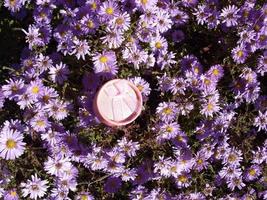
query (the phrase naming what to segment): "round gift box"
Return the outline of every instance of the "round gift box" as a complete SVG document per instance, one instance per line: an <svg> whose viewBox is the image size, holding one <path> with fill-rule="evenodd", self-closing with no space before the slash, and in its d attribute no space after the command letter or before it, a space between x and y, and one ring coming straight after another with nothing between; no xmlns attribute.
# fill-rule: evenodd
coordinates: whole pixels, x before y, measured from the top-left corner
<svg viewBox="0 0 267 200"><path fill-rule="evenodd" d="M132 122L140 115L142 108L142 96L139 90L134 84L127 80L123 79L114 79L105 83L99 90L95 96L93 104L93 108L96 116L101 122L109 126L121 126L126 125Z"/></svg>

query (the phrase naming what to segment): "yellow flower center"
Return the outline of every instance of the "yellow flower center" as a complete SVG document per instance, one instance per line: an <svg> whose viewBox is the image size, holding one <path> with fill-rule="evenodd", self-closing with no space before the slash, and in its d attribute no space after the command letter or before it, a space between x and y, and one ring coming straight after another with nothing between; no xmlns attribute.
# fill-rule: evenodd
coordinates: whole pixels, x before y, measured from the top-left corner
<svg viewBox="0 0 267 200"><path fill-rule="evenodd" d="M36 122L37 126L42 127L46 124L45 123L43 120L39 120Z"/></svg>
<svg viewBox="0 0 267 200"><path fill-rule="evenodd" d="M208 111L211 111L212 110L214 106L210 103L208 103L207 108Z"/></svg>
<svg viewBox="0 0 267 200"><path fill-rule="evenodd" d="M232 162L236 160L236 156L234 154L230 154L228 158L228 161Z"/></svg>
<svg viewBox="0 0 267 200"><path fill-rule="evenodd" d="M141 0L141 3L145 5L146 3L147 5L148 0Z"/></svg>
<svg viewBox="0 0 267 200"><path fill-rule="evenodd" d="M106 7L106 13L110 15L114 14L112 13L114 12L112 7L108 7L107 9Z"/></svg>
<svg viewBox="0 0 267 200"><path fill-rule="evenodd" d="M199 73L199 69L200 68L196 67L195 66L194 71L197 75Z"/></svg>
<svg viewBox="0 0 267 200"><path fill-rule="evenodd" d="M203 160L202 159L198 159L197 162L197 163L201 165L203 162Z"/></svg>
<svg viewBox="0 0 267 200"><path fill-rule="evenodd" d="M94 27L94 23L92 20L88 21L87 26L87 27L92 28Z"/></svg>
<svg viewBox="0 0 267 200"><path fill-rule="evenodd" d="M238 58L239 57L242 57L244 54L245 53L241 50L240 49L237 53Z"/></svg>
<svg viewBox="0 0 267 200"><path fill-rule="evenodd" d="M88 199L87 195L81 195L81 200L88 200Z"/></svg>
<svg viewBox="0 0 267 200"><path fill-rule="evenodd" d="M8 149L12 149L16 147L16 141L12 139L8 139L6 142L6 146Z"/></svg>
<svg viewBox="0 0 267 200"><path fill-rule="evenodd" d="M37 94L39 91L39 87L38 86L34 86L32 89L32 93Z"/></svg>
<svg viewBox="0 0 267 200"><path fill-rule="evenodd" d="M13 197L17 196L17 192L15 191L10 191L10 195Z"/></svg>
<svg viewBox="0 0 267 200"><path fill-rule="evenodd" d="M170 134L173 130L173 128L169 126L166 128L167 133L168 131Z"/></svg>
<svg viewBox="0 0 267 200"><path fill-rule="evenodd" d="M141 91L145 88L141 85L139 85L136 87L140 90L138 91Z"/></svg>
<svg viewBox="0 0 267 200"><path fill-rule="evenodd" d="M184 175L180 175L178 178L179 181L183 183L187 182L187 177Z"/></svg>
<svg viewBox="0 0 267 200"><path fill-rule="evenodd" d="M219 70L218 69L214 69L212 73L214 73L212 74L216 76L219 75Z"/></svg>
<svg viewBox="0 0 267 200"><path fill-rule="evenodd" d="M205 79L204 81L205 85L210 85L211 81L209 79Z"/></svg>
<svg viewBox="0 0 267 200"><path fill-rule="evenodd" d="M249 172L250 175L253 176L256 174L256 170L255 169L251 169Z"/></svg>
<svg viewBox="0 0 267 200"><path fill-rule="evenodd" d="M94 10L98 9L97 8L97 6L96 2L94 2L91 4L91 8Z"/></svg>
<svg viewBox="0 0 267 200"><path fill-rule="evenodd" d="M122 25L124 23L124 19L120 17L116 19L116 23L119 25Z"/></svg>
<svg viewBox="0 0 267 200"><path fill-rule="evenodd" d="M170 115L172 112L173 111L169 108L165 108L163 111L163 113L167 114L165 115Z"/></svg>
<svg viewBox="0 0 267 200"><path fill-rule="evenodd" d="M162 48L162 46L161 42L156 42L155 45L156 48L158 49Z"/></svg>
<svg viewBox="0 0 267 200"><path fill-rule="evenodd" d="M106 56L101 56L99 59L101 63L106 63L108 59Z"/></svg>

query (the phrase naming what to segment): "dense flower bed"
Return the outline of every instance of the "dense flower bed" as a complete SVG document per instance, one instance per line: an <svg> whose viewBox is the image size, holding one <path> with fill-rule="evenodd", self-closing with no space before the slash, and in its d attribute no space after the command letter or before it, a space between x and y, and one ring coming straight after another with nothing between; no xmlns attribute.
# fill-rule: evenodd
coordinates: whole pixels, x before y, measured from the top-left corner
<svg viewBox="0 0 267 200"><path fill-rule="evenodd" d="M244 1L194 0L108 0L104 1L96 0L3 0L0 9L1 56L0 67L1 84L0 93L0 197L7 200L26 199L64 200L71 199L89 200L94 199L136 200L141 199L149 200L170 199L176 200L227 199L267 199L267 142L266 138L267 126L267 6L264 1L248 0ZM125 78L135 84L141 92L144 100L142 112L138 119L126 126L111 128L100 123L93 113L92 102L97 91L105 82L115 78Z"/></svg>

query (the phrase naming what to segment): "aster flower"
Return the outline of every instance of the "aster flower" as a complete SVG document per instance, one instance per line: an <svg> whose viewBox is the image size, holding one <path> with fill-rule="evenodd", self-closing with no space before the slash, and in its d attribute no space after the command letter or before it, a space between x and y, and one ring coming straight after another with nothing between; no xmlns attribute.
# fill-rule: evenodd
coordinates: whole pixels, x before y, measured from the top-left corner
<svg viewBox="0 0 267 200"><path fill-rule="evenodd" d="M86 192L80 192L75 198L75 200L94 200L94 198L90 193Z"/></svg>
<svg viewBox="0 0 267 200"><path fill-rule="evenodd" d="M41 73L52 67L53 62L52 61L49 57L50 56L45 56L41 53L40 55L39 53L37 60L36 58L36 63L33 65L36 69L40 71L40 73Z"/></svg>
<svg viewBox="0 0 267 200"><path fill-rule="evenodd" d="M135 2L138 8L139 7L141 10L145 11L153 9L156 5L157 1L158 0L135 0Z"/></svg>
<svg viewBox="0 0 267 200"><path fill-rule="evenodd" d="M27 89L27 94L34 99L36 99L40 94L43 88L44 87L41 79L37 79L32 81L31 81L28 86Z"/></svg>
<svg viewBox="0 0 267 200"><path fill-rule="evenodd" d="M48 120L46 116L43 114L39 113L33 117L30 122L31 127L36 131L39 132L43 132L47 130L49 127L50 129L51 124Z"/></svg>
<svg viewBox="0 0 267 200"><path fill-rule="evenodd" d="M248 181L252 181L256 179L260 176L262 172L261 173L261 169L259 165L254 165L250 167L246 170L245 175L245 180Z"/></svg>
<svg viewBox="0 0 267 200"><path fill-rule="evenodd" d="M4 193L4 199L7 200L19 200L19 196L16 190L17 189L13 189L9 190L5 192Z"/></svg>
<svg viewBox="0 0 267 200"><path fill-rule="evenodd" d="M58 176L61 176L69 170L72 166L72 165L69 159L63 157L59 155L54 157L48 157L48 159L44 164L44 168L46 172L52 175Z"/></svg>
<svg viewBox="0 0 267 200"><path fill-rule="evenodd" d="M99 73L104 74L105 72L107 77L107 75L111 75L112 76L117 74L118 70L116 57L115 52L111 51L105 51L101 53L96 53L93 58L94 65L94 69L95 73Z"/></svg>
<svg viewBox="0 0 267 200"><path fill-rule="evenodd" d="M61 120L67 117L68 113L68 105L67 103L57 99L53 100L55 99L51 100L51 103L45 106L45 107L43 108L48 110L48 115L51 116L57 120Z"/></svg>
<svg viewBox="0 0 267 200"><path fill-rule="evenodd" d="M157 58L157 63L160 67L161 69L162 70L166 68L170 68L177 63L175 59L175 52L174 54L171 50L169 53L166 49L164 49L160 51L159 54Z"/></svg>
<svg viewBox="0 0 267 200"><path fill-rule="evenodd" d="M245 185L245 183L243 183L242 178L243 177L234 177L230 179L227 181L228 186L232 191L236 188L238 188L240 191Z"/></svg>
<svg viewBox="0 0 267 200"><path fill-rule="evenodd" d="M29 43L29 48L31 51L34 47L39 46L43 46L44 44L44 43L41 38L40 29L33 25L30 25L28 28L28 32L23 29L23 31L26 35L26 42Z"/></svg>
<svg viewBox="0 0 267 200"><path fill-rule="evenodd" d="M115 15L115 16L110 22L111 28L118 29L123 31L127 31L130 27L130 24L131 20L130 15L126 12L122 13L120 13Z"/></svg>
<svg viewBox="0 0 267 200"><path fill-rule="evenodd" d="M231 166L239 166L242 159L242 158L241 154L242 155L241 151L234 148L232 148L226 155L225 153L225 157L223 159L223 163L226 164L230 165Z"/></svg>
<svg viewBox="0 0 267 200"><path fill-rule="evenodd" d="M136 156L136 151L140 149L140 146L138 142L132 142L132 140L127 140L126 137L123 137L122 139L118 141L118 146L130 157Z"/></svg>
<svg viewBox="0 0 267 200"><path fill-rule="evenodd" d="M0 156L5 159L8 160L13 160L20 156L24 153L25 147L26 142L23 142L23 135L19 132L15 130L4 129L0 134Z"/></svg>
<svg viewBox="0 0 267 200"><path fill-rule="evenodd" d="M258 62L256 69L256 72L262 76L264 76L265 73L267 73L267 51L265 51L262 56L259 57Z"/></svg>
<svg viewBox="0 0 267 200"><path fill-rule="evenodd" d="M224 74L224 71L221 65L214 65L212 66L211 66L207 73L208 74L213 78L213 79L218 80L222 78Z"/></svg>
<svg viewBox="0 0 267 200"><path fill-rule="evenodd" d="M146 62L148 56L147 52L143 50L137 45L133 45L130 47L124 49L126 50L123 50L123 59L125 59L128 63L132 63L136 69L139 69L141 64Z"/></svg>
<svg viewBox="0 0 267 200"><path fill-rule="evenodd" d="M163 33L167 31L171 28L172 24L172 20L171 20L168 12L162 9L158 9L158 11L156 13L155 20L153 24L151 25L156 27L154 28L156 28L158 32Z"/></svg>
<svg viewBox="0 0 267 200"><path fill-rule="evenodd" d="M190 183L191 185L190 177L191 179L190 175L184 172L182 172L175 180L175 182L178 188L189 187Z"/></svg>
<svg viewBox="0 0 267 200"><path fill-rule="evenodd" d="M10 10L10 11L15 12L19 11L22 7L23 5L23 1L19 0L5 0L4 2L4 6Z"/></svg>
<svg viewBox="0 0 267 200"><path fill-rule="evenodd" d="M238 24L239 14L238 15L239 9L234 5L230 5L227 7L223 8L221 12L222 22L226 24L227 28L228 27L236 26Z"/></svg>
<svg viewBox="0 0 267 200"><path fill-rule="evenodd" d="M115 49L119 48L124 40L123 33L120 29L111 29L108 27L107 26L106 31L107 31L105 36L101 37L101 39L106 46L110 49Z"/></svg>
<svg viewBox="0 0 267 200"><path fill-rule="evenodd" d="M150 45L151 48L154 52L162 50L160 51L162 51L167 49L168 45L166 39L159 34L156 34L156 36L151 38Z"/></svg>
<svg viewBox="0 0 267 200"><path fill-rule="evenodd" d="M187 23L189 19L189 17L187 13L178 9L176 9L173 14L172 19L173 23L177 26L181 26Z"/></svg>
<svg viewBox="0 0 267 200"><path fill-rule="evenodd" d="M59 84L63 84L64 81L67 80L67 76L68 76L70 72L66 64L65 64L61 62L58 64L55 65L57 66L53 66L49 68L49 76L52 81Z"/></svg>
<svg viewBox="0 0 267 200"><path fill-rule="evenodd" d="M164 122L166 123L161 123L159 126L159 133L157 137L158 141L160 139L168 139L166 140L170 139L175 138L180 131L180 125L175 122Z"/></svg>
<svg viewBox="0 0 267 200"><path fill-rule="evenodd" d="M86 40L80 40L76 38L73 41L74 45L73 47L73 51L69 54L75 54L78 60L81 58L84 60L85 60L85 55L88 55L89 53L90 48Z"/></svg>
<svg viewBox="0 0 267 200"><path fill-rule="evenodd" d="M254 120L254 127L255 125L258 129L258 131L264 130L267 131L267 111L263 112L263 114L260 110L258 113L258 115Z"/></svg>
<svg viewBox="0 0 267 200"><path fill-rule="evenodd" d="M20 94L24 91L24 81L21 79L16 80L10 79L6 81L8 83L2 86L2 90L4 97L10 99L10 100L14 99Z"/></svg>
<svg viewBox="0 0 267 200"><path fill-rule="evenodd" d="M156 113L158 114L159 118L163 121L170 121L174 120L177 114L176 112L177 112L176 104L173 102L168 102L170 103L164 102L163 102L158 105Z"/></svg>
<svg viewBox="0 0 267 200"><path fill-rule="evenodd" d="M105 21L107 20L114 19L112 18L116 15L114 14L118 14L118 6L116 2L111 0L107 0L109 1L104 1L100 7L100 9L99 13L103 18Z"/></svg>
<svg viewBox="0 0 267 200"><path fill-rule="evenodd" d="M36 176L38 175L36 174L31 176L31 181L29 178L26 183L21 183L22 191L22 196L25 197L30 196L30 199L35 199L44 197L46 193L48 186L47 187L48 181L46 180L42 180Z"/></svg>
<svg viewBox="0 0 267 200"><path fill-rule="evenodd" d="M209 116L212 117L214 116L212 115L220 110L220 108L218 104L218 98L216 96L212 96L206 100L202 103L202 108L200 112L202 114L206 116L207 117Z"/></svg>
<svg viewBox="0 0 267 200"><path fill-rule="evenodd" d="M81 24L82 27L81 27L84 34L88 34L89 33L93 34L97 30L99 26L99 22L98 18L93 15L88 14L86 15L80 20Z"/></svg>
<svg viewBox="0 0 267 200"><path fill-rule="evenodd" d="M135 77L128 79L138 88L141 93L143 97L148 97L151 91L151 89L149 83L142 78L140 77Z"/></svg>

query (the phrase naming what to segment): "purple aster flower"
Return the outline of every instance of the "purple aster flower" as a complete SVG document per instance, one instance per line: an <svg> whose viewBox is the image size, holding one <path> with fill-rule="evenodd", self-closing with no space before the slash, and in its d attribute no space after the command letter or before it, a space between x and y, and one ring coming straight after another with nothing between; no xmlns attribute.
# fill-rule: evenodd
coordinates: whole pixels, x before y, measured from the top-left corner
<svg viewBox="0 0 267 200"><path fill-rule="evenodd" d="M174 24L177 26L181 26L187 23L189 19L189 17L187 13L178 9L176 9L172 15L172 19Z"/></svg>
<svg viewBox="0 0 267 200"><path fill-rule="evenodd" d="M130 157L136 156L136 151L140 149L140 144L139 146L138 142L132 142L132 140L127 140L126 137L123 137L122 139L118 141L118 146Z"/></svg>
<svg viewBox="0 0 267 200"><path fill-rule="evenodd" d="M118 14L119 10L118 6L116 2L112 0L107 0L109 1L104 1L100 7L100 9L99 13L103 18L104 21L107 21L113 19L116 14Z"/></svg>
<svg viewBox="0 0 267 200"><path fill-rule="evenodd" d="M151 89L149 83L142 78L140 77L135 77L128 79L138 88L142 95L144 97L148 97L151 91ZM143 98L145 99L147 98Z"/></svg>
<svg viewBox="0 0 267 200"><path fill-rule="evenodd" d="M80 20L82 28L81 26L81 28L84 34L89 34L87 33L94 34L97 29L98 29L99 25L99 23L98 18L93 15L88 14L86 15Z"/></svg>
<svg viewBox="0 0 267 200"><path fill-rule="evenodd" d="M32 98L35 99L39 96L44 87L41 79L38 79L31 81L28 86L27 89L26 93Z"/></svg>
<svg viewBox="0 0 267 200"><path fill-rule="evenodd" d="M263 114L260 110L258 113L258 115L254 120L254 127L255 125L258 129L258 131L264 130L267 131L267 111L263 112Z"/></svg>
<svg viewBox="0 0 267 200"><path fill-rule="evenodd" d="M116 55L114 51L105 51L101 53L96 53L93 58L94 66L94 72L96 73L100 73L100 75L102 75L106 77L111 77L116 75L118 71L117 61L116 59Z"/></svg>
<svg viewBox="0 0 267 200"><path fill-rule="evenodd" d="M17 189L13 189L6 191L4 194L4 199L7 200L19 200L19 196L16 190Z"/></svg>
<svg viewBox="0 0 267 200"><path fill-rule="evenodd" d="M61 120L67 117L68 113L68 105L67 103L57 99L53 100L52 99L51 103L46 106L45 105L45 109L49 110L49 116L51 116L57 120Z"/></svg>
<svg viewBox="0 0 267 200"><path fill-rule="evenodd" d="M185 188L190 186L191 182L190 180L191 178L190 174L186 173L187 172L182 172L175 180L175 182L178 188L182 188L185 187Z"/></svg>
<svg viewBox="0 0 267 200"><path fill-rule="evenodd" d="M164 49L160 51L159 52L157 59L157 63L160 67L162 71L163 69L168 68L172 68L173 65L174 67L176 63L177 63L175 59L175 52L174 54L171 50L169 53L166 49Z"/></svg>
<svg viewBox="0 0 267 200"><path fill-rule="evenodd" d="M233 166L225 166L219 171L219 175L221 178L225 178L227 180L231 179L235 177L240 177L242 173L241 169L237 167Z"/></svg>
<svg viewBox="0 0 267 200"><path fill-rule="evenodd" d="M208 10L208 9L207 5L203 4L200 5L199 4L197 8L195 8L195 12L193 13L196 17L197 21L198 24L203 25L206 23L208 15L207 17L207 13L209 13Z"/></svg>
<svg viewBox="0 0 267 200"><path fill-rule="evenodd" d="M156 112L161 120L166 122L174 120L177 114L177 107L176 103L172 102L166 103L168 102L163 102L158 105L157 110Z"/></svg>
<svg viewBox="0 0 267 200"><path fill-rule="evenodd" d="M57 66L53 66L49 68L49 76L52 81L61 85L62 84L63 84L66 79L67 81L67 77L70 73L69 69L68 69L67 65L61 62L58 64L55 65Z"/></svg>
<svg viewBox="0 0 267 200"><path fill-rule="evenodd" d="M184 32L181 30L176 30L172 33L171 37L172 35L172 39L173 41L178 43L184 40L185 36Z"/></svg>
<svg viewBox="0 0 267 200"><path fill-rule="evenodd" d="M180 131L180 125L175 122L164 122L166 123L161 123L159 124L159 128L158 133L157 140L167 140L172 139L176 137Z"/></svg>
<svg viewBox="0 0 267 200"><path fill-rule="evenodd" d="M10 11L15 12L19 11L22 7L23 5L23 1L21 0L5 0L4 2L4 6L10 10Z"/></svg>
<svg viewBox="0 0 267 200"><path fill-rule="evenodd" d="M159 33L163 33L167 31L171 28L172 24L172 19L171 21L169 13L166 10L160 9L156 12L155 20L153 24L151 25L154 26L156 28Z"/></svg>
<svg viewBox="0 0 267 200"><path fill-rule="evenodd" d="M142 48L135 44L129 47L124 49L123 52L123 59L125 59L128 63L132 63L136 69L139 69L140 65L145 63L148 57L148 56L147 52L141 49Z"/></svg>
<svg viewBox="0 0 267 200"><path fill-rule="evenodd" d="M28 32L23 29L23 31L26 35L26 42L29 43L29 49L32 50L33 48L34 47L39 46L43 46L44 44L44 43L41 38L40 29L33 25L30 25L28 28Z"/></svg>
<svg viewBox="0 0 267 200"><path fill-rule="evenodd" d="M130 27L131 20L130 15L126 12L122 13L120 13L115 15L115 16L110 22L110 27L114 29L122 30L123 31L127 31Z"/></svg>
<svg viewBox="0 0 267 200"><path fill-rule="evenodd" d="M261 58L258 59L258 63L256 68L256 72L262 76L264 76L265 73L267 73L267 51L264 51L263 55L259 57Z"/></svg>
<svg viewBox="0 0 267 200"><path fill-rule="evenodd" d="M230 149L228 153L224 155L226 156L223 159L223 164L227 164L231 166L239 166L241 161L242 161L243 157L242 159L242 153L241 151L236 149L237 148L234 148Z"/></svg>
<svg viewBox="0 0 267 200"><path fill-rule="evenodd" d="M218 105L219 101L218 97L216 95L212 95L214 96L211 96L204 100L204 102L202 104L202 108L200 112L201 114L207 116L205 117L211 116L209 117L213 117L213 114L218 112L220 110L220 106Z"/></svg>
<svg viewBox="0 0 267 200"><path fill-rule="evenodd" d="M109 193L115 193L121 188L122 182L120 178L114 177L109 177L106 181L104 186L104 190Z"/></svg>
<svg viewBox="0 0 267 200"><path fill-rule="evenodd" d="M103 42L109 49L115 49L119 48L124 40L123 31L119 29L112 29L108 27L107 26L106 31L107 31L105 36L104 36L100 38Z"/></svg>
<svg viewBox="0 0 267 200"><path fill-rule="evenodd" d="M245 180L248 181L252 181L256 179L260 176L262 172L261 171L261 167L258 165L254 165L250 167L246 170L245 175Z"/></svg>
<svg viewBox="0 0 267 200"><path fill-rule="evenodd" d="M201 171L204 169L206 169L209 163L207 162L208 158L207 155L199 151L196 155L194 159L194 166L193 164L194 169L195 169L200 172Z"/></svg>
<svg viewBox="0 0 267 200"><path fill-rule="evenodd" d="M245 185L245 183L243 183L242 179L241 175L240 177L234 177L232 178L227 180L228 189L229 187L232 191L236 188L238 188L240 191Z"/></svg>
<svg viewBox="0 0 267 200"><path fill-rule="evenodd" d="M267 96L265 95L261 95L263 96L258 96L260 97L256 100L255 105L256 110L263 111L261 112L267 111Z"/></svg>
<svg viewBox="0 0 267 200"><path fill-rule="evenodd" d="M24 88L24 81L21 79L16 80L10 79L6 81L7 83L7 84L2 86L2 90L4 97L9 99L11 100L17 98L17 96L23 92Z"/></svg>
<svg viewBox="0 0 267 200"><path fill-rule="evenodd" d="M41 52L41 54L39 54L36 60L36 62L33 66L41 73L52 67L53 62L48 56L44 56Z"/></svg>
<svg viewBox="0 0 267 200"><path fill-rule="evenodd" d="M90 193L86 192L80 192L75 198L75 200L94 200L95 199Z"/></svg>
<svg viewBox="0 0 267 200"><path fill-rule="evenodd" d="M208 70L207 74L213 78L213 79L218 80L222 78L224 74L224 71L222 66L220 65L214 65Z"/></svg>
<svg viewBox="0 0 267 200"><path fill-rule="evenodd" d="M31 199L33 199L37 200L37 198L43 198L41 197L45 196L48 186L47 187L48 181L46 180L42 180L36 176L38 175L36 174L31 176L31 181L29 178L26 183L21 183L22 191L22 195L23 197L27 197L29 195Z"/></svg>
<svg viewBox="0 0 267 200"><path fill-rule="evenodd" d="M37 99L36 106L42 108L44 106L49 104L50 102L51 104L52 99L56 99L58 97L58 93L55 90L55 89L48 87L44 87L44 88L41 92L38 98Z"/></svg>
<svg viewBox="0 0 267 200"><path fill-rule="evenodd" d="M85 60L85 55L88 55L89 53L90 48L86 40L80 40L76 38L73 41L74 45L73 47L73 51L69 54L75 54L78 60L81 58L84 60Z"/></svg>
<svg viewBox="0 0 267 200"><path fill-rule="evenodd" d="M151 10L155 8L157 1L158 0L135 0L135 2L138 8L139 8L143 11Z"/></svg>
<svg viewBox="0 0 267 200"><path fill-rule="evenodd" d="M13 160L23 154L25 149L25 144L27 144L23 142L23 135L19 132L15 130L14 130L5 129L1 131L0 136L0 156L5 159L8 160Z"/></svg>
<svg viewBox="0 0 267 200"><path fill-rule="evenodd" d="M238 15L239 9L234 5L229 5L229 6L222 9L221 14L222 22L226 24L227 27L235 26L238 25L239 13Z"/></svg>
<svg viewBox="0 0 267 200"><path fill-rule="evenodd" d="M150 42L150 46L153 51L156 52L162 50L160 51L167 50L168 44L165 38L160 35L161 34L156 34L156 36L152 37Z"/></svg>
<svg viewBox="0 0 267 200"><path fill-rule="evenodd" d="M130 198L133 200L140 200L146 196L147 191L145 187L141 185L138 185L137 187L132 190L130 194Z"/></svg>
<svg viewBox="0 0 267 200"><path fill-rule="evenodd" d="M72 165L69 159L70 158L65 158L60 155L56 155L56 156L52 158L53 157L48 157L48 159L44 164L44 170L47 171L48 174L57 176L61 176L65 173L71 169Z"/></svg>
<svg viewBox="0 0 267 200"><path fill-rule="evenodd" d="M39 113L39 114L36 115L31 119L30 124L33 129L38 132L45 132L49 127L50 129L51 124L48 120L44 115Z"/></svg>

